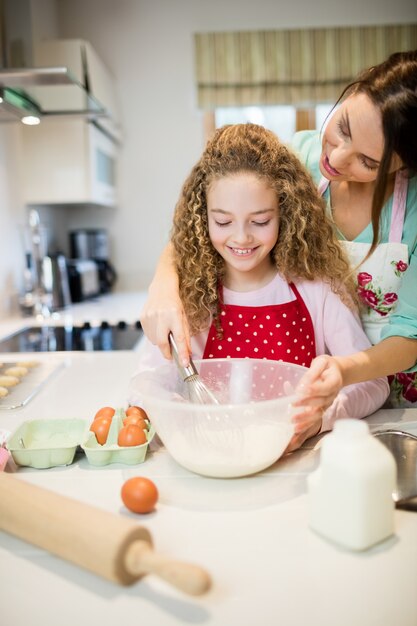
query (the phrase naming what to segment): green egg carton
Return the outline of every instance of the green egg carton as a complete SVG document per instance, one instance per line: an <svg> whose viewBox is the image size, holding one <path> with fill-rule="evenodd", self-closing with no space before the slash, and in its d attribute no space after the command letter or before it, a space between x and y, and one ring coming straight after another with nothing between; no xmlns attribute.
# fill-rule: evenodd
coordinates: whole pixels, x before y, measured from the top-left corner
<svg viewBox="0 0 417 626"><path fill-rule="evenodd" d="M147 442L137 446L122 447L117 444L118 435L120 430L123 426L123 420L126 415L123 409L118 409L112 419L106 443L102 445L98 443L94 433L89 430L84 442L81 447L85 453L90 464L96 466L102 466L114 463L120 463L129 465L133 465L141 463L145 461L148 446L155 433L151 424L146 432Z"/></svg>
<svg viewBox="0 0 417 626"><path fill-rule="evenodd" d="M85 437L88 425L84 419L38 419L23 422L10 437L7 442L7 448L11 453L16 464L22 466L32 467L38 469L44 469L59 466L70 465L73 461L77 447Z"/></svg>

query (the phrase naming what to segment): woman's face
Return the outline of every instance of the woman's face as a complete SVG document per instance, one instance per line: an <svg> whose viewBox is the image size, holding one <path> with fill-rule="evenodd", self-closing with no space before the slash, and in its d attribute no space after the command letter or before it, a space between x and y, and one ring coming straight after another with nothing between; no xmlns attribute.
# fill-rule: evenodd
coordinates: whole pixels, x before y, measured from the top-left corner
<svg viewBox="0 0 417 626"><path fill-rule="evenodd" d="M381 116L379 110L365 94L359 93L348 97L333 114L324 131L322 141L322 152L320 160L320 170L324 177L332 181L348 181L364 183L373 182L376 178L384 147L384 140ZM394 155L390 171L393 172L401 167L400 159Z"/></svg>
<svg viewBox="0 0 417 626"><path fill-rule="evenodd" d="M279 227L278 202L275 191L269 187L267 183L251 173L243 172L237 174L226 176L211 183L207 192L207 204L209 235L213 246L226 262L226 275L230 286L237 281L252 278L255 284L259 276L262 281L272 266L270 254L277 240Z"/></svg>

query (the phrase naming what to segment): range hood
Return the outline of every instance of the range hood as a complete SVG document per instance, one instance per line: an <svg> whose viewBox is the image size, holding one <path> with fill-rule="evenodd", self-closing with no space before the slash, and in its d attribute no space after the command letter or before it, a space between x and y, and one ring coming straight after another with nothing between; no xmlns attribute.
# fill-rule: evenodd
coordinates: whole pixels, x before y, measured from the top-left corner
<svg viewBox="0 0 417 626"><path fill-rule="evenodd" d="M46 118L54 116L83 116L93 120L99 117L105 117L110 114L99 101L89 93L87 88L78 81L67 67L43 67L39 68L24 68L0 69L0 123L22 121L26 118Z"/></svg>
<svg viewBox="0 0 417 626"><path fill-rule="evenodd" d="M60 39L57 35L56 0L0 0L0 122L18 122L29 116L39 120L59 116L73 116L86 117L93 120L99 118L115 118L115 113L112 97L113 86L106 70L89 43L78 39L72 40Z"/></svg>

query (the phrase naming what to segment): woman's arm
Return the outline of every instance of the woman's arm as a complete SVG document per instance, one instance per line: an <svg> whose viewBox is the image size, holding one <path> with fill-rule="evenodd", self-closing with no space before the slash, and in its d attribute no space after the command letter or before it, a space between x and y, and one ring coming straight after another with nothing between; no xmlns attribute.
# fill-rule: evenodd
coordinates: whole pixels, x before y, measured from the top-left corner
<svg viewBox="0 0 417 626"><path fill-rule="evenodd" d="M396 336L391 336L381 341L367 350L343 357L335 357L340 368L344 385L365 381L382 376L386 376L409 369L414 366L417 360L417 340L409 338Z"/></svg>
<svg viewBox="0 0 417 626"><path fill-rule="evenodd" d="M372 380L356 384L344 383L340 370L335 364L337 358L329 355L345 355L341 358L350 358L350 354L369 349L370 344L362 328L358 315L345 305L329 286L322 283L310 283L298 285L312 317L315 331L316 349L319 356L313 361L310 369L304 376L297 389L300 399L293 404L300 409L292 418L295 428L294 435L286 451L291 451L303 444L305 440L317 434L332 429L335 420L342 418L362 418L374 412L384 403L389 393L389 387L386 377L380 376ZM320 388L317 393L314 386L326 386L325 392Z"/></svg>
<svg viewBox="0 0 417 626"><path fill-rule="evenodd" d="M335 356L323 355L314 359L309 370L300 382L300 391L304 397L298 402L300 406L313 404L327 408L333 401L343 386L366 381L379 377L389 375L412 368L417 361L417 340L398 336L385 339L366 350L346 356Z"/></svg>
<svg viewBox="0 0 417 626"><path fill-rule="evenodd" d="M335 420L344 417L362 418L380 408L390 393L385 371L368 370L368 375L363 377L353 375L359 368L357 355L367 355L372 348L363 330L358 316L342 302L337 295L327 288L322 308L315 306L314 310L318 308L322 313L315 319L316 337L318 353L323 352L312 363L310 369L303 378L298 389L302 397L295 405L311 410L315 407L323 411L322 431L332 429Z"/></svg>
<svg viewBox="0 0 417 626"><path fill-rule="evenodd" d="M314 403L318 406L328 407L332 402L341 388L346 385L367 381L382 376L392 375L413 368L417 362L417 247L414 238L414 247L411 238L408 243L410 251L409 266L403 278L401 287L398 293L397 309L389 316L389 323L383 328L380 343L366 349L355 350L353 354L333 357L329 356L321 356L314 360L309 371L301 382L306 393L306 404ZM415 234L417 221L417 184L413 178L409 185L406 232Z"/></svg>
<svg viewBox="0 0 417 626"><path fill-rule="evenodd" d="M140 316L140 320L145 334L152 343L158 346L165 358L171 359L171 352L168 340L168 333L172 331L178 347L180 358L185 366L189 364L190 344L190 336L188 324L179 294L179 282L173 259L172 243L168 243L164 249L159 260L154 277L148 291L148 298Z"/></svg>

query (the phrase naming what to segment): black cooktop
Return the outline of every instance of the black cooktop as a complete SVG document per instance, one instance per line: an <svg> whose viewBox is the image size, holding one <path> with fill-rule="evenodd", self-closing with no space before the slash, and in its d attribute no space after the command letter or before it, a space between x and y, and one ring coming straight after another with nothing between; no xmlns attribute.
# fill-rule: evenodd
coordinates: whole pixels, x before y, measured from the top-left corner
<svg viewBox="0 0 417 626"><path fill-rule="evenodd" d="M114 325L104 322L97 326L87 322L80 326L56 326L26 327L0 341L0 352L39 352L62 351L95 351L128 350L133 349L143 334L139 320L132 325L122 321Z"/></svg>

